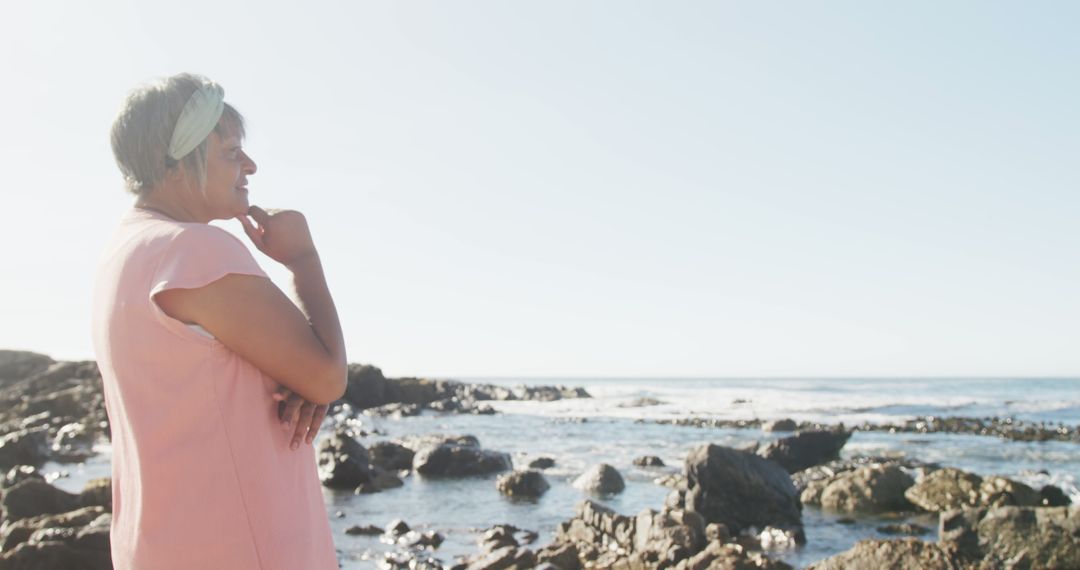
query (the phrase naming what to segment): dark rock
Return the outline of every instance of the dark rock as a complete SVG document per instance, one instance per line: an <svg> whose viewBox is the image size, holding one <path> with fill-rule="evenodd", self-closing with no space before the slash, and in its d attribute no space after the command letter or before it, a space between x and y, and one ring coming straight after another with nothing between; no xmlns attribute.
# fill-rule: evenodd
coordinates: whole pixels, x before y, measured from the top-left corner
<svg viewBox="0 0 1080 570"><path fill-rule="evenodd" d="M438 443L430 444L420 449L414 457L413 470L424 476L465 476L489 474L508 470L512 468L512 463L509 455L505 453L485 450L481 449L475 438L468 436L472 441L463 438L453 439L447 438Z"/></svg>
<svg viewBox="0 0 1080 570"><path fill-rule="evenodd" d="M940 512L963 507L972 507L979 504L979 490L983 480L979 476L953 468L943 468L927 475L919 482L905 492L905 497L914 505L924 510L932 512Z"/></svg>
<svg viewBox="0 0 1080 570"><path fill-rule="evenodd" d="M914 460L875 456L857 456L849 459L835 460L822 465L812 467L792 474L791 479L797 490L803 491L811 481L828 480L843 472L852 471L861 467L881 467L892 465L913 471L918 470L925 472L937 469L937 465L924 463Z"/></svg>
<svg viewBox="0 0 1080 570"><path fill-rule="evenodd" d="M1004 506L1039 506L1042 501L1042 497L1030 487L1025 484L1002 477L990 477L983 480L979 490L979 506L993 507Z"/></svg>
<svg viewBox="0 0 1080 570"><path fill-rule="evenodd" d="M87 507L63 513L41 515L25 518L5 524L0 531L0 539L2 539L2 551L6 552L27 541L36 532L43 529L71 529L73 538L80 528L89 525L103 514L107 514L102 507Z"/></svg>
<svg viewBox="0 0 1080 570"><path fill-rule="evenodd" d="M112 497L111 478L107 477L102 477L88 481L79 495L79 504L83 506L98 506L102 507L107 511L111 512L112 508Z"/></svg>
<svg viewBox="0 0 1080 570"><path fill-rule="evenodd" d="M920 536L929 533L930 529L914 523L891 523L877 527L877 531L884 534L897 535L903 535Z"/></svg>
<svg viewBox="0 0 1080 570"><path fill-rule="evenodd" d="M597 494L613 494L621 492L625 489L625 483L620 473L613 467L605 463L601 463L592 467L573 481L573 486L578 489L587 492Z"/></svg>
<svg viewBox="0 0 1080 570"><path fill-rule="evenodd" d="M687 487L686 504L688 510L701 514L706 523L723 523L735 534L751 527L763 528L769 526L790 529L801 526L801 504L787 472L775 463L755 455L729 448L710 444L693 448L686 460Z"/></svg>
<svg viewBox="0 0 1080 570"><path fill-rule="evenodd" d="M969 509L947 512L941 517L940 538L942 546L967 563L978 560L983 568L1015 568L1019 570L1042 568L1080 568L1080 509L1067 507L1006 507Z"/></svg>
<svg viewBox="0 0 1080 570"><path fill-rule="evenodd" d="M31 478L23 481L4 491L2 502L5 520L13 521L45 514L56 514L76 510L79 506L79 496L62 490L41 480Z"/></svg>
<svg viewBox="0 0 1080 570"><path fill-rule="evenodd" d="M571 543L557 544L549 545L537 551L536 555L538 563L548 563L560 570L581 570L581 565L578 555L578 551L575 545Z"/></svg>
<svg viewBox="0 0 1080 570"><path fill-rule="evenodd" d="M50 458L49 429L45 426L39 426L5 434L0 439L0 469L7 470L18 465L40 466Z"/></svg>
<svg viewBox="0 0 1080 570"><path fill-rule="evenodd" d="M383 469L379 467L373 467L370 472L370 480L360 484L354 490L355 494L369 494L389 489L401 487L405 484L399 477L392 472Z"/></svg>
<svg viewBox="0 0 1080 570"><path fill-rule="evenodd" d="M1071 505L1071 500L1059 487L1052 485L1045 485L1039 492L1041 506L1048 506L1055 507Z"/></svg>
<svg viewBox="0 0 1080 570"><path fill-rule="evenodd" d="M801 495L801 503L819 505L824 509L847 512L871 512L909 510L912 506L905 497L905 491L914 484L914 480L895 465L861 467L853 471L842 472L831 479L815 481L808 485Z"/></svg>
<svg viewBox="0 0 1080 570"><path fill-rule="evenodd" d="M550 468L555 466L555 460L550 457L540 457L531 461L527 466L531 469L536 469L541 470Z"/></svg>
<svg viewBox="0 0 1080 570"><path fill-rule="evenodd" d="M681 510L657 512L647 508L636 516L634 527L633 552L638 554L644 561L658 561L669 557L669 553L679 552L684 553L679 559L687 557L692 553L700 551L705 545L706 524L699 514Z"/></svg>
<svg viewBox="0 0 1080 570"><path fill-rule="evenodd" d="M838 430L805 431L773 442L756 452L762 457L776 462L786 469L788 473L792 473L839 458L839 452L851 436L851 432Z"/></svg>
<svg viewBox="0 0 1080 570"><path fill-rule="evenodd" d="M383 530L377 526L371 525L362 526L358 525L353 525L345 530L346 535L359 536L377 536L383 534Z"/></svg>
<svg viewBox="0 0 1080 570"><path fill-rule="evenodd" d="M5 381L23 379L43 371L56 362L46 355L26 351L0 350L0 381Z"/></svg>
<svg viewBox="0 0 1080 570"><path fill-rule="evenodd" d="M710 542L707 547L687 560L685 566L681 565L677 568L700 570L792 570L791 566L781 561L771 559L760 552L754 552L739 544L730 543Z"/></svg>
<svg viewBox="0 0 1080 570"><path fill-rule="evenodd" d="M530 549L508 546L489 553L472 562L467 566L467 570L533 570L537 564L535 555Z"/></svg>
<svg viewBox="0 0 1080 570"><path fill-rule="evenodd" d="M641 467L663 467L665 464L658 456L641 456L633 460L633 465Z"/></svg>
<svg viewBox="0 0 1080 570"><path fill-rule="evenodd" d="M379 368L370 365L354 364L348 364L348 374L347 387L344 399L361 410L387 404L386 393L386 386L388 382Z"/></svg>
<svg viewBox="0 0 1080 570"><path fill-rule="evenodd" d="M388 524L385 530L385 533L395 537L406 533L411 530L408 524L403 519L395 519Z"/></svg>
<svg viewBox="0 0 1080 570"><path fill-rule="evenodd" d="M913 538L888 540L861 540L851 549L810 566L807 570L875 570L882 569L905 570L955 570L956 566L946 551L937 544L924 542Z"/></svg>
<svg viewBox="0 0 1080 570"><path fill-rule="evenodd" d="M87 570L112 570L113 566L109 552L97 552L76 548L66 543L57 541L35 542L24 542L11 551L5 551L0 557L0 569L5 570L70 570L74 569Z"/></svg>
<svg viewBox="0 0 1080 570"><path fill-rule="evenodd" d="M538 498L551 487L540 472L533 470L516 471L502 475L496 480L496 487L503 494L512 497Z"/></svg>
<svg viewBox="0 0 1080 570"><path fill-rule="evenodd" d="M370 444L367 449L371 464L387 470L404 470L411 469L415 453L414 451L398 443L387 441L382 441Z"/></svg>
<svg viewBox="0 0 1080 570"><path fill-rule="evenodd" d="M422 409L420 404L395 402L376 407L365 409L363 413L371 416L398 419L405 417L421 415Z"/></svg>
<svg viewBox="0 0 1080 570"><path fill-rule="evenodd" d="M18 465L11 468L0 481L0 489L5 489L11 487L24 480L33 479L44 481L44 477L38 472L37 468L31 465Z"/></svg>
<svg viewBox="0 0 1080 570"><path fill-rule="evenodd" d="M762 430L766 432L792 432L798 430L798 424L794 421L790 419L781 419L768 422L762 425Z"/></svg>
<svg viewBox="0 0 1080 570"><path fill-rule="evenodd" d="M335 489L353 489L362 484L370 483L372 479L369 456L365 448L340 428L331 435L320 441L317 454L319 478L324 486Z"/></svg>

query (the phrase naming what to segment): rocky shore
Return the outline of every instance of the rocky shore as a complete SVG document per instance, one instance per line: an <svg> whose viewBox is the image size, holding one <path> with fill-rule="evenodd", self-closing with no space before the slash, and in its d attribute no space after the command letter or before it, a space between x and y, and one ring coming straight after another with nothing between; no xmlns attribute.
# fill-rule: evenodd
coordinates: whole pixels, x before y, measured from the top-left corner
<svg viewBox="0 0 1080 570"><path fill-rule="evenodd" d="M708 443L688 448L682 466L657 472L657 483L670 487L665 501L636 513L618 513L601 502L625 491L625 475L611 465L598 462L578 474L572 484L585 496L550 537L502 523L480 531L475 552L448 562L436 555L445 538L438 529L421 531L398 519L383 527L358 524L343 529L346 536L374 535L393 549L375 561L382 568L451 568L459 570L623 568L627 569L791 569L775 555L807 543L806 507L840 518L887 514L893 521L881 531L900 538L863 540L851 549L813 564L816 569L855 568L1080 568L1080 513L1062 490L1049 484L1036 489L1007 477L984 477L949 466L892 457L855 456L841 459L841 451L854 431L975 433L1018 441L1080 441L1076 427L1028 425L1006 419L917 419L898 427L801 424L789 420L721 422L708 419L677 420L677 425L750 429L781 434L767 443L736 448ZM67 493L46 481L39 469L46 461L77 462L92 456L94 443L110 437L97 368L94 362L56 362L44 355L0 350L0 568L110 568L108 536L111 504L109 478L93 480L79 493ZM498 400L552 400L590 397L583 389L559 387L508 387L415 378L388 379L373 365L350 365L348 391L327 415L333 429L317 443L319 478L327 488L363 494L378 493L408 484L409 478L490 480L494 490L512 500L542 501L552 485L544 473L560 463L560 457L540 457L520 467L513 464L514 449L488 449L473 435L433 433L389 439L372 437L363 418L376 416L385 420L419 414L494 414L487 402ZM663 469L661 458L643 454L632 463L643 469ZM915 522L936 516L938 532Z"/></svg>

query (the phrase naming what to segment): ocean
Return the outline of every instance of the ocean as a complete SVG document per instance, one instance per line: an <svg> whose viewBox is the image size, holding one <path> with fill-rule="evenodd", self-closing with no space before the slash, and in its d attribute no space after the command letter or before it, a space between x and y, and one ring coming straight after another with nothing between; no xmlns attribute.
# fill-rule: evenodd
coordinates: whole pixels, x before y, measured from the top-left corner
<svg viewBox="0 0 1080 570"><path fill-rule="evenodd" d="M617 467L626 481L626 491L598 501L622 514L633 515L647 508L660 509L669 490L653 481L663 475L679 472L688 450L706 442L736 447L783 437L756 429L708 428L673 425L665 421L681 418L756 419L790 419L832 424L899 423L919 416L1010 417L1027 422L1080 425L1080 379L1010 378L781 379L573 378L455 378L462 381L506 385L560 385L584 387L594 398L548 402L518 401L488 402L500 413L488 416L425 413L420 416L397 419L363 417L364 429L384 434L365 438L363 443L415 434L468 434L477 437L484 448L511 453L515 467L524 468L531 459L549 455L557 464L543 473L552 488L537 501L510 500L495 490L495 476L436 480L409 475L403 487L366 495L323 489L342 568L370 568L396 547L375 537L345 535L344 530L352 525L385 525L400 518L416 530L433 530L445 535L445 542L429 555L449 565L458 556L476 554L479 533L496 524L508 524L540 533L534 547L549 543L559 523L572 518L576 504L587 496L570 486L573 479L592 465L603 462ZM1080 500L1080 444L1066 441L1020 442L970 434L855 432L841 453L842 458L864 455L898 456L956 467L983 475L1005 475L1037 488L1050 483L1061 487L1075 502ZM876 529L885 522L896 522L894 515L847 517L804 506L807 545L769 553L799 568L850 548L861 538L888 538ZM44 469L58 487L77 492L89 478L108 475L109 446L102 445L102 455L79 465L47 464ZM658 455L667 466L659 468L634 467L632 459L644 455ZM919 516L909 519L933 530L923 539L936 539L936 516ZM328 420L322 431L333 429Z"/></svg>

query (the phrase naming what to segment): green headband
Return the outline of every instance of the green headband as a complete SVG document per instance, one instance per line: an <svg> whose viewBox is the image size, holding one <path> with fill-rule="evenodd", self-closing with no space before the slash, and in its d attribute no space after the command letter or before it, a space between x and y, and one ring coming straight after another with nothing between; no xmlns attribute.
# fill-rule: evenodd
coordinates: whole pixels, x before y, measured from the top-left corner
<svg viewBox="0 0 1080 570"><path fill-rule="evenodd" d="M195 149L207 137L217 124L224 109L224 89L215 83L200 88L193 93L186 103L178 119L171 138L168 153L171 158L178 161Z"/></svg>

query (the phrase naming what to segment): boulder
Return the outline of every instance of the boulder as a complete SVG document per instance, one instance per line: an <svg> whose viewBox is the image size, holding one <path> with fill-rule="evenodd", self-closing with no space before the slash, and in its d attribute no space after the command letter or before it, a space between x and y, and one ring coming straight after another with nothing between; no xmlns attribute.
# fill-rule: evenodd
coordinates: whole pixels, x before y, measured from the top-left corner
<svg viewBox="0 0 1080 570"><path fill-rule="evenodd" d="M620 493L625 489L625 484L620 472L608 464L602 463L593 466L573 481L573 487L586 492L600 495Z"/></svg>
<svg viewBox="0 0 1080 570"><path fill-rule="evenodd" d="M1039 491L1040 499L1040 506L1050 506L1054 507L1061 506L1067 506L1071 505L1071 499L1065 494L1061 488L1054 485L1046 485Z"/></svg>
<svg viewBox="0 0 1080 570"><path fill-rule="evenodd" d="M46 355L27 351L0 350L0 382L23 379L43 371L56 362Z"/></svg>
<svg viewBox="0 0 1080 570"><path fill-rule="evenodd" d="M809 566L807 570L878 570L882 569L899 570L957 570L956 566L947 552L937 544L925 542L912 538L888 540L862 540L849 550Z"/></svg>
<svg viewBox="0 0 1080 570"><path fill-rule="evenodd" d="M685 499L687 509L700 514L706 523L723 523L734 535L751 527L763 528L769 526L788 529L801 527L801 504L788 473L777 464L751 453L721 446L706 444L693 449L686 458L687 490Z"/></svg>
<svg viewBox="0 0 1080 570"><path fill-rule="evenodd" d="M643 456L633 459L633 465L641 467L663 467L665 464L659 457L650 455L651 456Z"/></svg>
<svg viewBox="0 0 1080 570"><path fill-rule="evenodd" d="M741 545L733 543L724 543L715 541L708 544L706 548L692 557L673 567L677 570L792 570L791 566L781 561L772 560L760 552L752 551Z"/></svg>
<svg viewBox="0 0 1080 570"><path fill-rule="evenodd" d="M8 470L19 465L40 466L50 458L49 431L48 426L37 426L8 433L0 437L0 470Z"/></svg>
<svg viewBox="0 0 1080 570"><path fill-rule="evenodd" d="M995 476L984 479L979 488L979 506L991 507L1006 506L1039 506L1042 502L1042 498L1039 493L1025 484L1002 477Z"/></svg>
<svg viewBox="0 0 1080 570"><path fill-rule="evenodd" d="M762 430L766 432L792 432L797 430L798 426L796 422L790 419L780 419L767 422L762 425Z"/></svg>
<svg viewBox="0 0 1080 570"><path fill-rule="evenodd" d="M531 469L536 469L541 470L550 468L555 466L555 461L553 458L544 456L532 460L527 466Z"/></svg>
<svg viewBox="0 0 1080 570"><path fill-rule="evenodd" d="M381 441L369 445L367 449L371 464L387 470L404 470L411 469L415 452L407 447L398 443L389 441Z"/></svg>
<svg viewBox="0 0 1080 570"><path fill-rule="evenodd" d="M914 484L914 480L896 465L862 467L853 471L842 472L831 479L816 481L807 486L801 495L801 501L805 504L819 505L825 509L846 512L874 512L907 510L913 508L905 496L905 491Z"/></svg>
<svg viewBox="0 0 1080 570"><path fill-rule="evenodd" d="M800 432L792 436L786 437L770 443L757 451L758 455L776 462L786 469L788 473L792 473L839 458L839 452L851 436L851 432L840 430L818 430Z"/></svg>
<svg viewBox="0 0 1080 570"><path fill-rule="evenodd" d="M481 475L505 471L513 468L509 454L481 449L476 439L466 440L459 438L450 438L422 447L414 457L413 470L424 476L462 476Z"/></svg>
<svg viewBox="0 0 1080 570"><path fill-rule="evenodd" d="M320 441L317 454L318 471L321 482L326 487L336 489L354 489L360 485L371 482L372 476L369 457L366 449L348 434L346 430L338 428L334 433Z"/></svg>
<svg viewBox="0 0 1080 570"><path fill-rule="evenodd" d="M496 480L496 487L503 494L512 497L537 498L544 494L551 487L539 471L531 470L521 470L502 475Z"/></svg>
<svg viewBox="0 0 1080 570"><path fill-rule="evenodd" d="M2 501L4 517L8 521L14 521L39 515L63 513L77 509L80 505L79 496L62 490L42 480L31 478L23 481L4 491Z"/></svg>
<svg viewBox="0 0 1080 570"><path fill-rule="evenodd" d="M1080 568L1080 510L1074 507L1007 507L954 510L942 515L939 532L941 543L947 549L955 553L960 560L968 564L979 563L984 568L1012 568L1017 570L1058 568L1063 569Z"/></svg>
<svg viewBox="0 0 1080 570"><path fill-rule="evenodd" d="M932 512L942 512L963 507L972 507L979 504L982 479L977 475L965 472L961 470L947 467L930 473L919 482L905 492L905 497L913 504L921 509Z"/></svg>
<svg viewBox="0 0 1080 570"><path fill-rule="evenodd" d="M27 541L35 532L45 529L68 529L72 531L70 539L74 537L81 528L89 525L103 515L107 515L105 508L94 506L57 514L40 515L21 519L4 525L0 534L0 550L6 552Z"/></svg>

